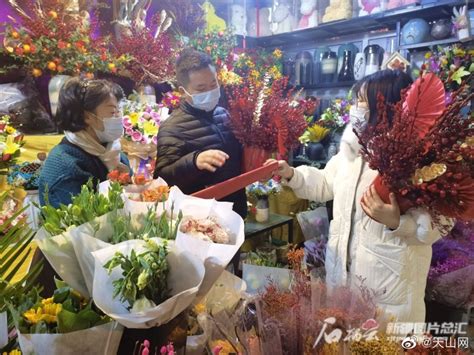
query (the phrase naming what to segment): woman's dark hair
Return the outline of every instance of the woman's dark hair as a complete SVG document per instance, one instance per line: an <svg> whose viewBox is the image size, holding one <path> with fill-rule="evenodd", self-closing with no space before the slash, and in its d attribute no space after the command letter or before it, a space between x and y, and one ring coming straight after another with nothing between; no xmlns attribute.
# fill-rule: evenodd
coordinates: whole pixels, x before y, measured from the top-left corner
<svg viewBox="0 0 474 355"><path fill-rule="evenodd" d="M117 98L117 102L124 98L124 94L122 88L117 84L104 80L83 80L79 78L72 78L66 82L59 92L58 106L56 116L58 126L61 131L65 130L75 132L85 129L86 125L84 115L86 111L93 112L98 106L109 98L111 94Z"/></svg>
<svg viewBox="0 0 474 355"><path fill-rule="evenodd" d="M177 60L176 65L176 77L178 85L182 86L186 86L189 82L189 74L194 71L199 70L210 67L208 66L214 67L211 57L204 53L193 49L185 49L181 54Z"/></svg>
<svg viewBox="0 0 474 355"><path fill-rule="evenodd" d="M410 76L403 71L397 70L386 69L368 76L361 80L354 86L353 91L355 98L359 98L363 97L367 102L370 111L369 124L373 125L377 123L378 116L377 107L377 97L379 93L383 95L387 104L395 104L401 100L401 94L403 90L410 86L413 82ZM390 125L392 122L393 112L389 109L387 113Z"/></svg>

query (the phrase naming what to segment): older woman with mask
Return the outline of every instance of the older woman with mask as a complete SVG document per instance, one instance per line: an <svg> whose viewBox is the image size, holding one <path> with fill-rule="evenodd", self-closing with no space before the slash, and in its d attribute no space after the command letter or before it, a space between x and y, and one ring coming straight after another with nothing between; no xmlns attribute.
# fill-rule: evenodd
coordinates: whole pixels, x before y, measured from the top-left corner
<svg viewBox="0 0 474 355"><path fill-rule="evenodd" d="M66 83L60 91L58 108L56 118L60 128L64 133L65 137L58 145L51 150L42 170L39 181L40 203L44 205L46 197L50 204L56 207L62 204L69 204L72 197L80 192L81 186L86 184L90 178L96 183L106 180L108 172L117 169L122 172L129 172L128 161L120 153L120 140L123 130L119 106L119 102L123 97L123 91L118 85L104 80L82 80L78 78L73 78Z"/></svg>

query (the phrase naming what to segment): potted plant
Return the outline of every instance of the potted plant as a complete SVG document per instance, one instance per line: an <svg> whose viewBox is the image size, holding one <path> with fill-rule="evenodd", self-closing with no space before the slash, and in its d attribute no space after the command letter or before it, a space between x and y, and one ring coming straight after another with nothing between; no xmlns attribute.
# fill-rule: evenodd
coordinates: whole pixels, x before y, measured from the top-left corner
<svg viewBox="0 0 474 355"><path fill-rule="evenodd" d="M255 217L256 221L260 223L264 223L268 221L269 217L269 203L268 198L270 195L278 193L281 189L281 187L275 180L271 179L266 182L256 182L252 184L247 187L247 194L256 201L256 213Z"/></svg>

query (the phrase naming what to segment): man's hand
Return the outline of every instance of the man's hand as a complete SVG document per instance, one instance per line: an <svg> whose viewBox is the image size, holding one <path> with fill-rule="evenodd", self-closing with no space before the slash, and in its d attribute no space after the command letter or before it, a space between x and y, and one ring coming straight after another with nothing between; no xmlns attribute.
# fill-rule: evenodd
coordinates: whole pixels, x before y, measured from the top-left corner
<svg viewBox="0 0 474 355"><path fill-rule="evenodd" d="M215 172L217 168L222 167L225 163L228 158L229 160L229 155L222 151L218 150L208 150L203 152L198 155L196 161L196 165L199 170L206 170L211 172Z"/></svg>
<svg viewBox="0 0 474 355"><path fill-rule="evenodd" d="M400 209L398 203L394 194L391 192L389 196L391 204L385 204L376 191L375 187L372 185L364 194L361 201L361 205L365 213L374 220L384 225L393 230L398 229L400 222Z"/></svg>
<svg viewBox="0 0 474 355"><path fill-rule="evenodd" d="M279 160L278 163L278 170L274 171L273 175L279 176L287 180L289 180L293 177L294 173L294 169L288 165L290 164L283 160ZM267 166L277 161L273 159L270 159L265 162L264 166Z"/></svg>

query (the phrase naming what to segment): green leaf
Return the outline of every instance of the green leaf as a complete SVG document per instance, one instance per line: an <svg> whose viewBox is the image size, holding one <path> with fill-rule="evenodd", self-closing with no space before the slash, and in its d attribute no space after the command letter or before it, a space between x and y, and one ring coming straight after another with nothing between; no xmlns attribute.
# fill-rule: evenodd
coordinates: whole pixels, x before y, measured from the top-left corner
<svg viewBox="0 0 474 355"><path fill-rule="evenodd" d="M62 309L57 316L58 320L58 329L59 333L66 333L85 329L89 328L90 323L88 319L80 316L77 314L64 309Z"/></svg>

